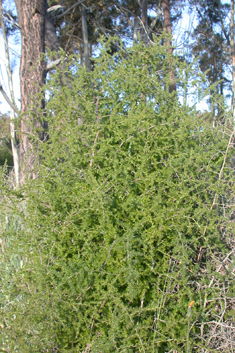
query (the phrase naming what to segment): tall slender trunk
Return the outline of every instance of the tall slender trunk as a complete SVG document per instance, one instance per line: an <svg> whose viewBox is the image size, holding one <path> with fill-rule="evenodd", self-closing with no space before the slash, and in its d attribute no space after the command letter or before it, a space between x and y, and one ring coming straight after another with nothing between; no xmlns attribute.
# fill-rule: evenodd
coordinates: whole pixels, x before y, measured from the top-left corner
<svg viewBox="0 0 235 353"><path fill-rule="evenodd" d="M13 108L11 108L10 111L10 126L11 142L13 158L14 168L14 175L15 179L14 183L16 188L20 187L19 186L19 159L18 146L16 136L14 120L15 118L15 113ZM6 61L7 66L8 82L9 89L11 102L14 103L14 93L13 89L12 72L10 67L10 63L9 50L5 27L3 17L3 13L2 0L0 0L0 20L1 26L3 33L5 47Z"/></svg>
<svg viewBox="0 0 235 353"><path fill-rule="evenodd" d="M43 126L36 118L32 124L29 124L29 116L27 112L33 101L32 98L41 92L42 87L45 83L46 71L46 64L45 60L42 60L41 56L45 51L45 25L47 4L45 0L15 0L18 15L18 19L21 30L22 47L20 73L21 83L21 113L27 113L22 116L21 125L20 161L21 170L20 173L20 177L21 183L24 183L26 176L30 178L36 178L36 172L35 163L37 157L30 140L30 136L37 135L37 130L41 130L38 137L44 139ZM43 108L44 100L37 103L34 100L34 108L36 113L38 108Z"/></svg>
<svg viewBox="0 0 235 353"><path fill-rule="evenodd" d="M140 29L141 25L140 27L140 20L141 8L141 4L139 0L138 3L139 6L136 6L134 10L135 17L134 18L133 36L133 40L136 44L137 43L139 38L138 37L138 33Z"/></svg>
<svg viewBox="0 0 235 353"><path fill-rule="evenodd" d="M59 39L56 33L56 29L55 28L52 14L48 13L46 14L45 25L45 46L51 50L57 52L61 47Z"/></svg>
<svg viewBox="0 0 235 353"><path fill-rule="evenodd" d="M234 35L234 0L231 0L231 21L230 25L231 35L231 43L230 41L231 48L232 66L232 103L231 101L232 115L233 125L235 128L235 54Z"/></svg>
<svg viewBox="0 0 235 353"><path fill-rule="evenodd" d="M170 35L172 34L172 27L170 13L170 7L169 0L163 0L162 3L163 12L164 20L164 30L166 34L168 34L166 41L167 52L170 54L174 53L173 52L172 44ZM173 68L171 68L169 72L170 78L171 83L169 87L169 91L170 93L176 90L176 85L175 72Z"/></svg>
<svg viewBox="0 0 235 353"><path fill-rule="evenodd" d="M148 43L148 36L147 19L147 14L148 4L148 0L142 0L140 3L141 7L142 19L141 27L142 27L140 31L141 36L142 40L146 46Z"/></svg>
<svg viewBox="0 0 235 353"><path fill-rule="evenodd" d="M82 24L83 42L84 56L86 69L89 73L91 69L90 65L89 52L88 32L87 21L85 9L84 11L83 9L82 14Z"/></svg>
<svg viewBox="0 0 235 353"><path fill-rule="evenodd" d="M134 19L133 37L133 40L136 44L138 41L138 36L139 24L139 20L136 16Z"/></svg>

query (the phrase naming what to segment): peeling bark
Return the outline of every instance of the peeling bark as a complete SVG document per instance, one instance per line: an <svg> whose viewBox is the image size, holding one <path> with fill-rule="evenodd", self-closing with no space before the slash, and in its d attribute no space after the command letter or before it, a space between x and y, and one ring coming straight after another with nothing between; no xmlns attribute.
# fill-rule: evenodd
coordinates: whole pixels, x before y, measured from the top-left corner
<svg viewBox="0 0 235 353"><path fill-rule="evenodd" d="M46 63L41 56L45 51L45 27L47 4L45 0L15 0L18 15L18 19L21 30L22 47L20 71L21 83L21 114L26 113L22 115L21 126L20 160L21 171L20 172L20 179L21 183L25 182L26 177L35 178L36 174L35 162L37 157L34 151L30 137L36 135L38 130L40 131L38 137L43 140L44 136L43 131L44 126L36 118L32 124L29 124L29 115L27 114L29 107L33 104L33 99L41 90L45 82L46 72ZM39 109L43 108L44 100L37 103L34 100L34 108L35 112Z"/></svg>

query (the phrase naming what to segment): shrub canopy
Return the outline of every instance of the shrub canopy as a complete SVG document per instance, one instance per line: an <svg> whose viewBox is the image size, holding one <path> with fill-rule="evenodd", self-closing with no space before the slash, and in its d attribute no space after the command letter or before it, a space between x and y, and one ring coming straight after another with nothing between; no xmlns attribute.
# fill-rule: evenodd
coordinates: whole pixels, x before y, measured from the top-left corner
<svg viewBox="0 0 235 353"><path fill-rule="evenodd" d="M108 44L102 45L101 53L94 63L94 70L90 73L69 59L63 71L57 70L51 76L46 88L47 98L46 112L38 112L37 118L48 120L48 141L37 145L40 162L37 167L37 180L29 180L19 192L15 192L15 197L21 205L18 217L20 226L8 252L16 254L23 262L15 273L8 305L3 306L5 329L11 349L21 352L165 352L172 350L182 351L186 349L188 330L188 308L190 301L194 300L193 322L201 323L204 319L204 298L209 295L206 289L217 266L215 254L222 254L226 251L225 240L221 239L221 228L227 221L227 214L221 212L221 200L229 204L229 168L224 168L223 177L219 177L229 137L221 129L212 129L208 122L202 121L195 110L179 103L175 94L168 93L169 56L164 48L157 42L155 46L145 47L141 44L111 56L108 51ZM200 348L199 325L194 324L190 330L190 338ZM171 63L178 67L177 72L180 81L182 64L171 58ZM216 310L212 304L207 304L208 320ZM8 288L5 284L3 295L5 302ZM61 78L66 81L67 85L60 85Z"/></svg>

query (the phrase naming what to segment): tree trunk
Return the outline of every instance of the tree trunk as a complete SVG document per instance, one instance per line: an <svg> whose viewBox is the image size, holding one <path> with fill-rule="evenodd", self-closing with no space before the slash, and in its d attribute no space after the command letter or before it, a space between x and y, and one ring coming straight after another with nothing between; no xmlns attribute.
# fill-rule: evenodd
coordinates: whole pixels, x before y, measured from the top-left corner
<svg viewBox="0 0 235 353"><path fill-rule="evenodd" d="M137 43L138 41L138 34L139 24L139 20L136 16L134 19L133 37L133 42Z"/></svg>
<svg viewBox="0 0 235 353"><path fill-rule="evenodd" d="M83 42L84 56L85 62L85 66L87 71L90 72L91 70L89 54L89 50L88 35L88 30L87 23L86 12L83 8L82 15L82 24Z"/></svg>
<svg viewBox="0 0 235 353"><path fill-rule="evenodd" d="M46 48L48 48L52 51L58 52L61 47L60 42L57 36L52 14L48 13L47 13L45 21L45 44Z"/></svg>
<svg viewBox="0 0 235 353"><path fill-rule="evenodd" d="M45 82L46 72L46 64L45 60L42 60L41 56L45 51L45 25L47 4L45 0L15 0L18 15L18 19L21 30L22 47L20 73L21 83L21 113L26 113L33 101L33 97L40 93L41 89ZM20 161L21 168L20 177L21 183L24 183L26 177L32 178L36 178L36 170L35 166L36 154L33 150L30 140L30 136L35 135L37 130L40 130L40 134L39 138L43 140L43 127L41 123L35 119L32 126L29 122L29 114L22 115L21 126ZM34 100L34 107L35 113L38 109L43 108L44 100L37 103Z"/></svg>
<svg viewBox="0 0 235 353"><path fill-rule="evenodd" d="M16 137L15 126L14 122L15 118L15 111L12 106L11 108L10 119L10 126L11 142L13 158L14 168L14 184L17 189L19 186L19 160L18 145ZM8 79L8 83L10 94L10 98L12 103L14 103L14 96L13 87L12 72L10 66L10 60L8 43L4 22L3 17L3 13L2 0L0 0L0 10L1 22L0 20L2 31L3 31L3 35L5 47L6 60Z"/></svg>
<svg viewBox="0 0 235 353"><path fill-rule="evenodd" d="M232 113L233 127L235 127L235 53L234 34L234 0L231 0L231 21L230 25L231 33L231 44L230 42L231 48L232 66L232 101L231 103Z"/></svg>
<svg viewBox="0 0 235 353"><path fill-rule="evenodd" d="M144 43L146 46L148 43L148 36L147 19L147 14L148 4L148 0L142 0L141 6L142 10L142 23L141 36Z"/></svg>
<svg viewBox="0 0 235 353"><path fill-rule="evenodd" d="M134 15L135 15L134 19L133 36L133 42L138 43L138 33L141 27L140 20L141 8L141 4L139 1L136 7L135 5L134 11Z"/></svg>
<svg viewBox="0 0 235 353"><path fill-rule="evenodd" d="M172 29L170 13L170 9L169 0L163 0L162 3L163 12L164 20L164 31L169 35L166 40L167 52L172 55L173 51L170 35L172 34ZM169 87L169 91L170 93L176 90L175 73L173 69L172 69L169 71L171 83Z"/></svg>

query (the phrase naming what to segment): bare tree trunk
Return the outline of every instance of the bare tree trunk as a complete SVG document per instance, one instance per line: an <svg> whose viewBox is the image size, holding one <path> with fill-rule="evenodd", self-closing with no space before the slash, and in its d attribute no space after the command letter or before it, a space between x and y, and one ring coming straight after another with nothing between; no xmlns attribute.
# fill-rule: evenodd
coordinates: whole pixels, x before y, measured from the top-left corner
<svg viewBox="0 0 235 353"><path fill-rule="evenodd" d="M231 101L232 115L233 125L235 128L235 54L234 35L234 0L231 0L231 21L230 25L231 33L231 44L230 42L231 48L232 66L232 103Z"/></svg>
<svg viewBox="0 0 235 353"><path fill-rule="evenodd" d="M136 44L137 43L139 38L138 39L138 34L140 27L140 20L139 18L141 13L140 10L141 3L138 0L138 5L135 7L134 12L135 16L134 20L133 35L133 40Z"/></svg>
<svg viewBox="0 0 235 353"><path fill-rule="evenodd" d="M134 19L134 23L133 36L133 40L136 44L138 41L138 34L139 24L139 20L136 16Z"/></svg>
<svg viewBox="0 0 235 353"><path fill-rule="evenodd" d="M52 51L53 51L57 52L60 48L61 47L60 42L56 34L56 30L54 25L53 18L52 14L48 13L47 13L45 21L45 46L47 47Z"/></svg>
<svg viewBox="0 0 235 353"><path fill-rule="evenodd" d="M148 0L142 0L141 4L142 12L142 25L141 34L142 40L146 46L148 43L148 38L147 21L147 14L148 4Z"/></svg>
<svg viewBox="0 0 235 353"><path fill-rule="evenodd" d="M82 26L83 40L83 44L84 54L86 70L89 72L90 72L91 68L90 66L89 51L88 35L88 31L87 22L86 13L84 9L82 12Z"/></svg>
<svg viewBox="0 0 235 353"><path fill-rule="evenodd" d="M19 159L18 146L16 136L14 120L15 118L15 112L13 108L11 106L10 115L10 126L11 142L13 158L14 168L14 173L15 179L14 183L16 188L20 187L19 186ZM2 0L0 0L0 20L1 26L3 33L5 48L6 60L7 66L8 82L11 102L14 103L14 93L13 89L12 72L10 67L10 63L9 50L5 27L3 17L3 13Z"/></svg>
<svg viewBox="0 0 235 353"><path fill-rule="evenodd" d="M45 25L47 5L46 0L15 0L18 15L18 19L21 30L22 44L20 75L21 79L21 113L26 113L31 105L33 97L40 93L41 89L45 82L46 72L46 62L41 57L42 53L45 53ZM35 161L37 157L33 151L32 145L30 141L30 135L36 135L36 129L42 131L43 126L35 119L33 127L29 125L29 116L26 114L22 116L21 125L20 163L21 168L20 175L21 184L25 182L26 176L30 178L35 178L36 169L34 167ZM35 110L43 107L44 101L43 99L38 105L34 101ZM39 138L43 140L43 132L41 132Z"/></svg>
<svg viewBox="0 0 235 353"><path fill-rule="evenodd" d="M164 29L167 34L169 34L169 38L168 36L166 40L167 52L170 54L174 53L173 52L173 50L170 36L172 33L172 29L170 13L170 9L169 0L163 0L162 3L163 12L164 20ZM172 69L169 71L171 83L169 87L169 91L170 93L176 90L175 73L173 69Z"/></svg>

